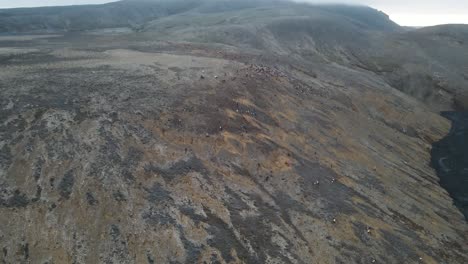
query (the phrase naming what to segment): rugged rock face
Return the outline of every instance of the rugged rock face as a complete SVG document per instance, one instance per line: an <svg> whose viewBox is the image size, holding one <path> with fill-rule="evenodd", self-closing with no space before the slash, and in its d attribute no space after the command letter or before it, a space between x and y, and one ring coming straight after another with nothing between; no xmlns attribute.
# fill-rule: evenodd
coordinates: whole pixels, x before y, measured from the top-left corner
<svg viewBox="0 0 468 264"><path fill-rule="evenodd" d="M430 166L431 144L445 136L451 124L422 99L391 86L388 75L375 71L369 55L352 54L354 41L344 39L334 42L347 35L325 34L336 25L323 22L322 28L310 26L310 20L318 19L315 12L306 19L283 9L291 18L258 22L276 9L243 8L243 18L266 11L254 20L261 29L256 32L231 20L214 29L215 19L207 15L203 21L187 20L203 24L204 30L189 27L182 31L183 17L169 17L149 22L138 34L110 30L54 36L0 36L0 243L0 259L5 263L432 263L467 263L468 226ZM406 32L395 29L382 28L361 30L362 36L373 37L388 34L392 38L405 35L401 43L412 43ZM285 30L291 26L303 28L291 35ZM349 26L348 30L358 30L364 21ZM224 42L212 41L223 33L227 32ZM453 93L448 91L445 98L453 98ZM290 12L296 12L297 6L292 4ZM285 36L302 36L294 40Z"/></svg>

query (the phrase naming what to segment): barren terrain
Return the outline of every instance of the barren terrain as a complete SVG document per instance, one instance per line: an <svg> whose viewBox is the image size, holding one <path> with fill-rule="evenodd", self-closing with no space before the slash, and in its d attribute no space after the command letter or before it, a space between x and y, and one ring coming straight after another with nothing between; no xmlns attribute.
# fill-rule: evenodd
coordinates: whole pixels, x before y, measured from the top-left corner
<svg viewBox="0 0 468 264"><path fill-rule="evenodd" d="M316 29L308 19L322 21L317 15L298 16L295 4L286 18L265 21L252 32L253 42L239 42L250 29L228 19L215 27L208 18L189 29L182 18L170 16L147 23L136 31L97 29L91 31L25 35L6 34L0 37L0 224L0 263L467 263L468 225L430 165L432 144L447 135L451 125L438 111L455 109L454 98L464 91L462 69L467 61L448 59L437 52L421 50L402 65L399 55L387 56L388 50L377 53L354 48L355 43L327 34L335 28L326 22ZM436 44L442 37L420 31L409 33L392 24L378 28L367 28L362 34L376 39L374 46L389 39L400 44L395 48L408 52L422 38L431 38ZM433 70L456 64L461 68L439 72L441 80L425 79ZM274 12L282 9L257 7L241 13L246 17L257 12ZM447 45L457 46L463 56L468 54L467 42L457 43L451 38ZM293 39L280 25L294 28ZM190 22L197 23L190 13L182 13ZM345 30L365 25L360 21ZM260 14L253 20L259 25ZM437 63L426 65L426 59Z"/></svg>

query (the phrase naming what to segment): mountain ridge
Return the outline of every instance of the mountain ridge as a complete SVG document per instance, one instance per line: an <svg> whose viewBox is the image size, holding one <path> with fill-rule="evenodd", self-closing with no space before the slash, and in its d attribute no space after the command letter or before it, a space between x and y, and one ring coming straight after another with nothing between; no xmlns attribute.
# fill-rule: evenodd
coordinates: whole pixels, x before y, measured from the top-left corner
<svg viewBox="0 0 468 264"><path fill-rule="evenodd" d="M101 5L48 7L34 8L6 9L0 10L0 16L2 27L0 32L37 32L35 33L56 31L61 32L81 30L88 30L109 27L120 27L125 26L132 27L143 24L150 20L178 13L199 9L203 12L220 12L234 9L238 10L262 6L281 5L301 5L292 3L286 0L270 1L228 1L192 0L158 1L154 0L142 1L138 0L136 1L128 0L126 1L119 1ZM368 11L375 11L374 17L378 17L382 13L367 7L343 5L317 5L334 12L346 15L355 16L360 12L359 9L364 9ZM20 21L21 18L27 21Z"/></svg>

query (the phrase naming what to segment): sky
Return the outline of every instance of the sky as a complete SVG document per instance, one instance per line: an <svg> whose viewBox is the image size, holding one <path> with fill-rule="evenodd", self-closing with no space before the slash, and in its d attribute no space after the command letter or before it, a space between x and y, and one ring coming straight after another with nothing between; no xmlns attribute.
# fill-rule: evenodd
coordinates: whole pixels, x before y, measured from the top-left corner
<svg viewBox="0 0 468 264"><path fill-rule="evenodd" d="M392 20L403 26L428 26L440 24L468 24L468 0L297 0L295 1L322 3L342 3L368 5L384 12L389 15ZM39 6L69 5L88 4L100 4L113 1L111 0L0 0L0 8L28 7Z"/></svg>

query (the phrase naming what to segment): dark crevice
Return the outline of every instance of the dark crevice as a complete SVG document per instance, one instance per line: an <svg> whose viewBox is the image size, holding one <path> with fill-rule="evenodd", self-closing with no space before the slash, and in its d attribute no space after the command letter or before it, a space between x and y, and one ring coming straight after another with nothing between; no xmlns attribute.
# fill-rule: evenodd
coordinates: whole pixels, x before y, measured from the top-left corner
<svg viewBox="0 0 468 264"><path fill-rule="evenodd" d="M431 153L431 162L440 180L439 182L442 187L448 191L454 202L454 204L464 215L466 220L468 221L468 112L443 112L441 115L452 121L452 127L448 135L439 141L434 143Z"/></svg>

